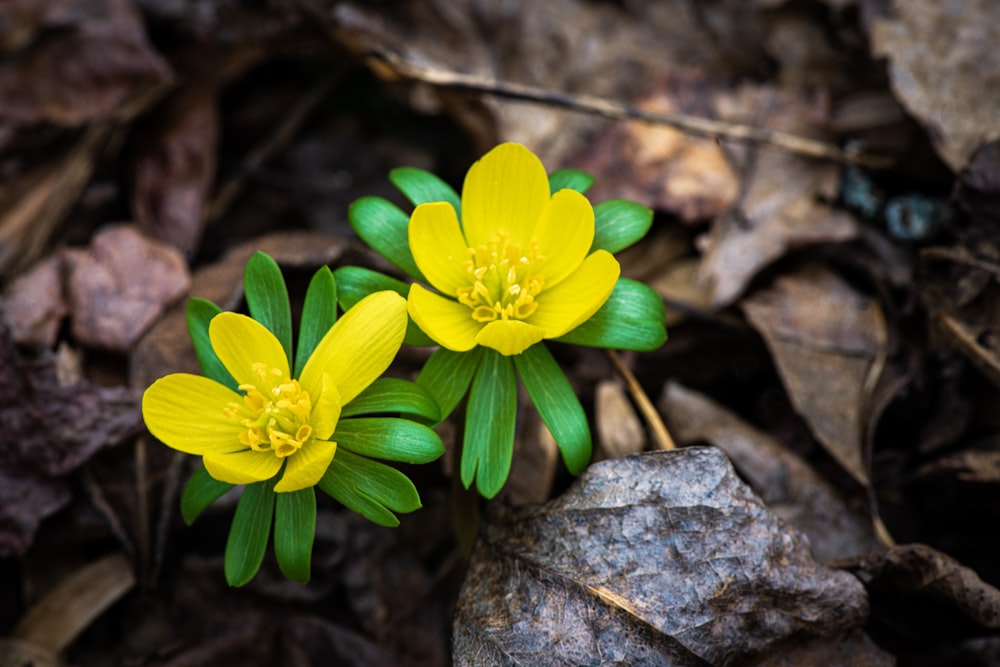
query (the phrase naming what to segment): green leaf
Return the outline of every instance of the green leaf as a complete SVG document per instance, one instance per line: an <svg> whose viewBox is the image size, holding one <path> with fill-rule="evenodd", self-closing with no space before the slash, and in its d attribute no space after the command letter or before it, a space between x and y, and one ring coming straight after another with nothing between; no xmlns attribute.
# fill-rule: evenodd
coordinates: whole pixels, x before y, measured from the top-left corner
<svg viewBox="0 0 1000 667"><path fill-rule="evenodd" d="M665 311L661 298L648 286L628 278L620 278L608 300L590 319L563 336L554 340L559 342L606 348L642 351L656 350L665 342L667 336L665 328Z"/></svg>
<svg viewBox="0 0 1000 667"><path fill-rule="evenodd" d="M515 366L527 391L539 414L558 444L565 464L572 474L578 475L589 462L592 451L591 433L585 412L563 371L544 344L540 343L530 347L521 354L514 356Z"/></svg>
<svg viewBox="0 0 1000 667"><path fill-rule="evenodd" d="M637 203L625 200L610 200L601 203L594 207L595 221L595 235L590 252L601 248L612 253L620 252L644 237L651 227L653 216L652 210Z"/></svg>
<svg viewBox="0 0 1000 667"><path fill-rule="evenodd" d="M384 417L343 419L339 422L333 436L338 445L338 455L341 448L346 449L363 456L407 463L426 463L436 460L445 452L439 436L429 427L404 419Z"/></svg>
<svg viewBox="0 0 1000 667"><path fill-rule="evenodd" d="M186 311L186 320L188 332L201 368L204 375L228 387L234 391L238 390L238 384L219 359L211 345L208 331L211 320L222 311L213 303L204 299L196 298L190 298L187 304Z"/></svg>
<svg viewBox="0 0 1000 667"><path fill-rule="evenodd" d="M270 532L275 500L274 486L278 478L276 476L270 480L247 485L239 501L230 530L225 551L224 568L226 579L230 586L238 587L244 585L254 578L263 560Z"/></svg>
<svg viewBox="0 0 1000 667"><path fill-rule="evenodd" d="M440 421L440 410L433 396L425 389L416 383L396 378L378 378L342 409L341 418L345 418L368 414L387 413L401 413L411 417L415 417L433 424Z"/></svg>
<svg viewBox="0 0 1000 667"><path fill-rule="evenodd" d="M440 419L443 420L449 416L468 389L477 368L483 355L483 348L477 347L467 352L457 352L441 348L434 352L424 365L415 383L426 389L435 399L440 409Z"/></svg>
<svg viewBox="0 0 1000 667"><path fill-rule="evenodd" d="M307 290L301 316L293 376L298 377L315 348L336 321L337 287L333 274L327 266L322 266L313 276Z"/></svg>
<svg viewBox="0 0 1000 667"><path fill-rule="evenodd" d="M339 449L319 484L321 489L347 507L375 523L387 527L396 527L400 520L391 512L408 513L420 508L421 504L417 490L411 481L402 473L391 467L355 454L345 449Z"/></svg>
<svg viewBox="0 0 1000 667"><path fill-rule="evenodd" d="M409 216L389 201L379 197L365 196L352 203L348 212L350 224L361 239L408 275L420 280L425 281L413 258L408 241L408 232Z"/></svg>
<svg viewBox="0 0 1000 667"><path fill-rule="evenodd" d="M480 494L486 498L493 498L502 488L509 474L513 451L517 409L517 382L514 365L511 359L491 349L484 349L483 358L472 383L467 406L461 463L461 480L468 489L474 477Z"/></svg>
<svg viewBox="0 0 1000 667"><path fill-rule="evenodd" d="M410 285L387 275L366 268L351 266L339 267L334 273L338 292L338 299L341 307L345 312L366 296L375 292L386 290L394 291L407 299ZM413 346L429 346L437 344L425 334L412 320L408 319L407 330L404 340L405 344Z"/></svg>
<svg viewBox="0 0 1000 667"><path fill-rule="evenodd" d="M566 168L555 171L549 175L550 189L552 195L562 189L571 189L583 194L593 185L595 178L591 175L585 172L579 170Z"/></svg>
<svg viewBox="0 0 1000 667"><path fill-rule="evenodd" d="M310 580L311 554L316 530L316 499L314 487L309 487L298 491L276 494L274 533L274 545L276 558L280 569L285 576L295 582L305 584Z"/></svg>
<svg viewBox="0 0 1000 667"><path fill-rule="evenodd" d="M216 480L209 475L206 469L202 466L191 477L183 490L180 502L182 518L190 526L203 511L233 487L233 485Z"/></svg>
<svg viewBox="0 0 1000 667"><path fill-rule="evenodd" d="M452 204L459 219L461 208L460 197L450 185L433 173L421 169L409 167L402 167L391 170L389 174L389 179L406 197L415 207L423 203L443 201Z"/></svg>
<svg viewBox="0 0 1000 667"><path fill-rule="evenodd" d="M285 282L277 264L268 254L258 251L248 260L244 274L244 290L249 311L252 317L271 331L282 345L291 369L292 365L292 326L290 302Z"/></svg>

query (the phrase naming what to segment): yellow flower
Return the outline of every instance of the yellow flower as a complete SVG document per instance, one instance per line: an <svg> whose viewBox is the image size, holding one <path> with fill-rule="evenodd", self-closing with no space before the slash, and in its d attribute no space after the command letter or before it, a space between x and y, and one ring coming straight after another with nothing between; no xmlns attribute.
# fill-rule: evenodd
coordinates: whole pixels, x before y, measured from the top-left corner
<svg viewBox="0 0 1000 667"><path fill-rule="evenodd" d="M384 372L401 346L407 322L404 299L392 292L379 292L366 297L336 322L315 348L298 379L290 377L289 362L280 342L260 323L244 315L223 312L212 319L209 330L212 348L239 386L240 394L207 377L189 374L171 374L156 381L145 392L142 403L143 417L151 433L171 448L201 456L210 476L230 484L246 484L267 480L284 471L274 490L287 493L316 485L334 458L337 444L332 440L343 407Z"/></svg>
<svg viewBox="0 0 1000 667"><path fill-rule="evenodd" d="M453 205L442 201L417 205L409 221L409 246L418 268L439 294L414 283L410 289L406 308L415 322L433 341L453 351L467 351L480 344L506 355L517 355L541 340L562 336L590 318L608 299L620 274L620 264L605 250L590 252L595 232L593 208L583 195L567 188L550 196L549 181L542 162L524 146L507 142L493 149L469 169L462 189L460 224Z"/></svg>

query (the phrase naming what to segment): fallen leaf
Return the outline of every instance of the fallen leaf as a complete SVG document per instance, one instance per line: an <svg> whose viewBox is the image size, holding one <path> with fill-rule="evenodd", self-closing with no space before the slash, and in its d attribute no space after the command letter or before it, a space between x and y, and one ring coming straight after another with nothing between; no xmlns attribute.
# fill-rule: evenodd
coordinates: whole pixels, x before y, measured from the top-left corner
<svg viewBox="0 0 1000 667"><path fill-rule="evenodd" d="M561 463L558 446L554 438L537 413L532 410L515 438L513 455L509 477L504 492L505 501L514 506L544 502L550 498L556 472Z"/></svg>
<svg viewBox="0 0 1000 667"><path fill-rule="evenodd" d="M57 255L40 262L29 271L19 276L7 287L0 311L15 343L23 345L51 348L54 344L63 319L70 312L63 291L62 266L61 257Z"/></svg>
<svg viewBox="0 0 1000 667"><path fill-rule="evenodd" d="M145 134L145 140L136 155L133 168L134 180L131 201L133 214L139 227L147 233L172 245L189 257L193 254L201 241L212 183L215 177L219 122L215 90L206 81L198 85L187 85L162 111L155 129Z"/></svg>
<svg viewBox="0 0 1000 667"><path fill-rule="evenodd" d="M839 168L833 163L817 161L768 147L746 148L741 196L733 208L714 222L710 231L698 241L702 252L701 279L708 282L714 307L728 305L744 292L751 279L764 268L794 249L813 244L844 242L855 238L858 233L857 223L850 214L833 209L822 201L833 201L839 188ZM809 136L816 136L819 130L818 122L809 119L817 114L806 100L768 88L744 85L731 94L718 96L717 105L720 117Z"/></svg>
<svg viewBox="0 0 1000 667"><path fill-rule="evenodd" d="M67 268L67 289L72 315L72 331L77 340L86 345L124 352L130 350L133 344L167 307L187 291L190 285L186 262L180 253L166 244L145 238L133 228L123 225L104 228L93 236L90 250L69 249L64 256Z"/></svg>
<svg viewBox="0 0 1000 667"><path fill-rule="evenodd" d="M841 636L810 639L778 650L758 660L749 661L748 667L895 667L896 659L893 655L881 649L870 637L860 630L853 630Z"/></svg>
<svg viewBox="0 0 1000 667"><path fill-rule="evenodd" d="M71 493L68 481L50 478L11 465L6 461L0 460L0 557L23 556L32 544L36 532L42 520L62 509L70 501Z"/></svg>
<svg viewBox="0 0 1000 667"><path fill-rule="evenodd" d="M570 160L569 164L594 175L597 179L587 195L595 201L617 198L633 200L656 210L672 213L685 222L692 223L716 217L731 208L739 195L740 183L721 145L714 140L696 137L665 126L633 122L614 125ZM657 113L681 113L708 118L715 118L714 91L720 84L695 71L679 71L669 73L665 80L635 105L642 110Z"/></svg>
<svg viewBox="0 0 1000 667"><path fill-rule="evenodd" d="M836 490L813 470L801 457L704 395L671 381L666 384L658 403L673 436L684 446L704 442L717 446L725 452L741 475L774 513L793 525L808 537L814 557L821 562L866 553L881 546L874 534L871 520L848 506Z"/></svg>
<svg viewBox="0 0 1000 667"><path fill-rule="evenodd" d="M625 390L619 381L612 380L603 380L597 384L595 391L595 416L598 450L598 459L615 458L640 453L646 445L646 437L645 430L626 394Z"/></svg>
<svg viewBox="0 0 1000 667"><path fill-rule="evenodd" d="M935 0L891 0L871 23L870 32L871 48L874 56L888 58L890 83L898 99L926 129L940 156L955 172L964 168L979 147L1000 137L1000 116L996 111L1000 106L1000 54L995 47L1000 38L1000 6L992 0L968 0L961 5L961 11Z"/></svg>
<svg viewBox="0 0 1000 667"><path fill-rule="evenodd" d="M984 630L1000 628L1000 590L985 582L972 570L951 557L924 544L906 544L839 562L837 566L853 573L865 584L874 605L880 612L879 617L918 645L923 643L921 639L956 633L974 637Z"/></svg>
<svg viewBox="0 0 1000 667"><path fill-rule="evenodd" d="M756 292L742 302L742 308L751 324L762 336L771 352L792 404L830 455L862 485L868 485L868 474L864 456L864 408L868 395L869 374L880 355L884 355L887 336L884 316L877 302L855 290L835 274L824 268L812 265L778 277L770 287Z"/></svg>
<svg viewBox="0 0 1000 667"><path fill-rule="evenodd" d="M77 126L96 119L136 112L128 106L144 89L167 82L171 76L170 68L149 43L140 14L130 0L38 0L37 7L25 13L15 12L11 15L23 42L35 41L29 48L23 43L21 56L0 61L0 122L23 126L44 123Z"/></svg>
<svg viewBox="0 0 1000 667"><path fill-rule="evenodd" d="M974 153L967 167L960 173L956 188L956 199L975 222L979 226L985 231L995 226L1000 217L1000 141L992 141ZM996 237L996 230L993 228L993 236Z"/></svg>
<svg viewBox="0 0 1000 667"><path fill-rule="evenodd" d="M860 583L847 574L822 567L810 558L806 539L774 518L734 473L724 454L714 448L690 448L618 458L592 465L564 495L544 505L510 511L496 506L475 548L459 598L453 630L453 655L457 665L548 663L553 664L730 664L768 650L789 637L832 636L863 624L868 606Z"/></svg>

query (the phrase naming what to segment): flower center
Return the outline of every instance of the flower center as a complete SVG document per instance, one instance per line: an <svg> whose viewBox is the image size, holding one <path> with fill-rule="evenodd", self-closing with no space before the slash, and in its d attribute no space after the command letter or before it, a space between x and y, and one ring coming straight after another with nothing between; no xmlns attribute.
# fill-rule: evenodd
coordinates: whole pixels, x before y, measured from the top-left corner
<svg viewBox="0 0 1000 667"><path fill-rule="evenodd" d="M544 277L537 269L544 261L544 257L538 252L538 241L532 238L525 250L508 241L506 233L501 232L490 238L489 243L465 250L468 258L463 264L470 277L471 285L457 289L457 297L460 303L470 307L472 318L478 322L487 323L499 319L525 319L535 312L538 305L534 298L543 290Z"/></svg>
<svg viewBox="0 0 1000 667"><path fill-rule="evenodd" d="M260 385L242 384L238 388L245 392L243 399L252 416L246 418L246 411L236 402L229 403L225 410L226 416L238 422L247 429L239 434L240 442L256 451L272 451L276 457L282 458L292 455L311 439L312 431L309 420L312 405L308 392L302 389L297 380L286 378L280 369L270 368L264 363L254 363L251 368L260 378Z"/></svg>

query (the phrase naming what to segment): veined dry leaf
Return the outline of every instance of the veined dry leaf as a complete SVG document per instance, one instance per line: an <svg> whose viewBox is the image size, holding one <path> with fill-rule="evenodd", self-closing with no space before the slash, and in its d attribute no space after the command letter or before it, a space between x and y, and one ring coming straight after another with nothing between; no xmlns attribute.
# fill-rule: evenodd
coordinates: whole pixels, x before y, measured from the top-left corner
<svg viewBox="0 0 1000 667"><path fill-rule="evenodd" d="M865 428L863 421L869 376L874 363L884 352L887 336L884 316L877 302L855 290L829 270L818 266L808 266L793 273L778 277L770 287L756 292L741 303L749 322L760 332L772 354L792 404L830 455L861 484L868 485L868 474L863 451Z"/></svg>
<svg viewBox="0 0 1000 667"><path fill-rule="evenodd" d="M957 5L931 0L891 0L884 4L887 12L872 22L870 36L873 56L889 58L890 85L902 104L925 126L939 154L953 170L958 171L968 164L973 153L981 146L1000 137L1000 53L995 46L1000 40L1000 5L992 0L966 0Z"/></svg>
<svg viewBox="0 0 1000 667"><path fill-rule="evenodd" d="M623 664L726 665L766 651L785 639L835 635L864 623L868 605L860 583L848 574L824 568L811 559L805 538L776 519L737 477L722 452L713 448L692 448L625 457L595 464L561 497L545 505L510 511L498 507L480 534L460 596L454 623L453 654L457 665L513 665L540 661L546 664Z"/></svg>
<svg viewBox="0 0 1000 667"><path fill-rule="evenodd" d="M839 168L836 164L814 160L772 148L762 146L744 148L742 193L735 206L716 221L709 232L698 241L703 251L701 278L709 283L714 307L731 304L743 291L757 273L791 250L807 245L849 241L858 235L855 218L822 202L834 199L839 185ZM817 113L805 100L764 87L743 86L732 94L719 95L716 102L720 117L814 137L818 131L818 122L808 120Z"/></svg>
<svg viewBox="0 0 1000 667"><path fill-rule="evenodd" d="M112 226L103 229L93 236L90 250L69 249L64 254L67 270L67 289L73 320L73 334L82 344L125 352L130 350L132 345L168 306L188 290L190 279L185 259L171 246L146 238L133 228L126 226Z"/></svg>
<svg viewBox="0 0 1000 667"><path fill-rule="evenodd" d="M674 437L683 445L705 442L715 445L725 452L741 475L764 501L770 510L806 534L815 557L822 562L868 552L881 546L874 534L871 521L848 506L833 487L822 478L796 454L702 394L671 381L666 384L658 403Z"/></svg>

